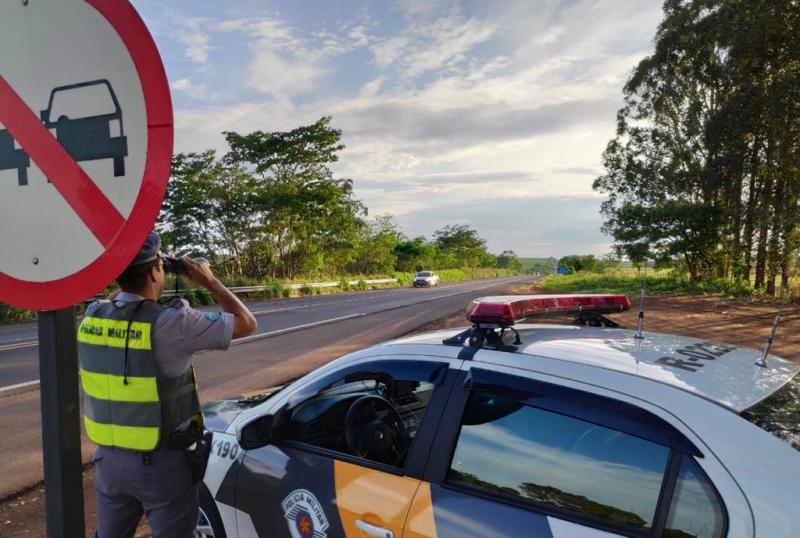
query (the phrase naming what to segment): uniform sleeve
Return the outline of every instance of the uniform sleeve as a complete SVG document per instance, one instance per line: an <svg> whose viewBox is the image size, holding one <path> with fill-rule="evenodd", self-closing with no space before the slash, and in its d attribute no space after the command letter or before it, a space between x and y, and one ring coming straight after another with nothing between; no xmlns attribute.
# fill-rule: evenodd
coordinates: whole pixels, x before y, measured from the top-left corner
<svg viewBox="0 0 800 538"><path fill-rule="evenodd" d="M84 315L88 317L93 315L97 310L102 305L110 303L111 302L107 300L103 299L101 300L95 301L89 304L86 308Z"/></svg>
<svg viewBox="0 0 800 538"><path fill-rule="evenodd" d="M184 299L167 309L157 320L158 332L163 335L169 335L170 342L166 345L179 353L190 353L201 350L223 350L229 348L232 337L234 321L233 314L221 312L206 312L191 308Z"/></svg>

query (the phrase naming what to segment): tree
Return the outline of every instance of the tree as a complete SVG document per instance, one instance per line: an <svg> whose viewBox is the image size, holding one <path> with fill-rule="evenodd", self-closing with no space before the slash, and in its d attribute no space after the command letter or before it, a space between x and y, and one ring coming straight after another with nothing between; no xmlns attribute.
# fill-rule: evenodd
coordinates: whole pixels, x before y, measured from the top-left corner
<svg viewBox="0 0 800 538"><path fill-rule="evenodd" d="M487 255L485 240L479 237L477 231L466 225L449 225L434 233L434 241L437 251L437 263L440 268L457 267L476 267L481 265Z"/></svg>
<svg viewBox="0 0 800 538"><path fill-rule="evenodd" d="M366 275L373 274L387 274L393 271L397 260L395 252L400 240L400 233L392 217L387 214L376 218L365 224L361 229L354 247L354 253L347 269L356 274Z"/></svg>
<svg viewBox="0 0 800 538"><path fill-rule="evenodd" d="M352 274L367 275L433 268L495 266L499 259L502 266L515 267L518 261L511 250L497 257L487 252L484 240L467 225L448 226L438 231L434 243L421 237L411 240L404 238L390 214L368 220L366 206L354 196L351 179L335 177L330 167L338 158L338 152L343 149L340 131L331 127L329 117L324 117L313 124L284 132L224 133L231 150L220 159L212 149L199 153L180 153L173 158L171 178L157 226L168 249L207 256L224 275L245 281L251 278L317 278Z"/></svg>
<svg viewBox="0 0 800 538"><path fill-rule="evenodd" d="M400 239L394 250L394 254L396 258L396 270L405 272L416 271L435 268L434 261L436 254L436 246L426 241L425 237L418 237L411 240Z"/></svg>
<svg viewBox="0 0 800 538"><path fill-rule="evenodd" d="M231 149L225 158L225 162L248 169L256 179L258 187L258 211L262 216L262 225L266 234L264 241L274 246L274 256L270 263L273 277L292 278L299 268L306 273L318 273L333 269L341 269L344 265L336 255L350 248L362 223L360 219L367 209L353 195L351 179L334 178L329 166L338 160L338 152L345 147L340 143L341 131L330 127L330 117L323 117L312 125L299 127L287 132L269 132L257 131L244 136L231 131L224 133Z"/></svg>
<svg viewBox="0 0 800 538"><path fill-rule="evenodd" d="M569 255L561 258L558 262L558 266L561 266L573 269L575 272L584 271L601 271L603 264L601 261L596 259L594 255Z"/></svg>
<svg viewBox="0 0 800 538"><path fill-rule="evenodd" d="M617 135L609 143L603 156L605 173L594 182L595 189L608 195L601 209L606 218L604 230L612 235L621 251L663 257L682 256L693 280L719 276L748 280L755 271L755 287L774 293L778 274L785 289L798 247L798 205L800 149L797 142L800 128L800 11L796 0L665 0L663 21L657 30L655 53L641 61L624 88L625 106L619 111Z"/></svg>
<svg viewBox="0 0 800 538"><path fill-rule="evenodd" d="M516 254L513 250L506 250L496 257L496 266L499 268L514 270L518 271L522 269L522 265L518 258Z"/></svg>
<svg viewBox="0 0 800 538"><path fill-rule="evenodd" d="M540 259L533 262L531 269L534 273L541 273L546 274L553 273L556 271L558 264L558 260L552 257L544 259Z"/></svg>
<svg viewBox="0 0 800 538"><path fill-rule="evenodd" d="M200 154L193 153L176 155L173 160L171 177L157 225L167 248L193 252L204 255L222 267L228 275L243 275L245 271L245 262L242 257L245 246L258 231L258 217L255 204L256 195L255 185L251 177L236 166L218 161L213 149Z"/></svg>

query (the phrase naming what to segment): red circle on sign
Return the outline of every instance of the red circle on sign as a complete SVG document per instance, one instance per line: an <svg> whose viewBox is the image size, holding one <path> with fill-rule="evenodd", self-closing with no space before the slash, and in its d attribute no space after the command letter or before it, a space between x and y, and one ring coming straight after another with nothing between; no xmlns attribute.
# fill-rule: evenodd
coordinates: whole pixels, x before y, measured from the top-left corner
<svg viewBox="0 0 800 538"><path fill-rule="evenodd" d="M54 310L71 306L88 298L102 290L124 270L141 247L147 235L152 229L161 206L169 176L173 145L173 112L167 77L156 46L143 21L128 0L84 0L108 21L117 33L130 54L141 82L145 103L147 127L147 150L142 183L129 217L115 233L103 254L83 269L67 277L47 282L25 281L0 273L0 300L16 307L39 311Z"/></svg>

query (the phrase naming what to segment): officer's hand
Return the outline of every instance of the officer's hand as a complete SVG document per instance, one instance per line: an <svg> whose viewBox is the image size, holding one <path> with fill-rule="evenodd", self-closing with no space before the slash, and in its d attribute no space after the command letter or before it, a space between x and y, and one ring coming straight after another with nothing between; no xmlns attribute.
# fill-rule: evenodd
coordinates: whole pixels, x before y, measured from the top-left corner
<svg viewBox="0 0 800 538"><path fill-rule="evenodd" d="M216 279L211 270L209 264L206 260L198 261L192 259L187 256L184 256L180 258L187 268L186 278L192 282L201 286L206 287L213 281Z"/></svg>

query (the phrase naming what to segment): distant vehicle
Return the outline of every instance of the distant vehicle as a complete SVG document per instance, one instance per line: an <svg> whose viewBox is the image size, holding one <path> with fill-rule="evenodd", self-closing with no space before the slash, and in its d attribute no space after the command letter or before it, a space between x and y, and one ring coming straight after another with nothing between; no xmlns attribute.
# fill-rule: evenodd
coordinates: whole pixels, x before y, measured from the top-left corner
<svg viewBox="0 0 800 538"><path fill-rule="evenodd" d="M17 169L18 181L18 186L27 185L28 181L27 170L30 164L30 159L24 150L15 148L14 140L10 133L6 130L0 130L0 170Z"/></svg>
<svg viewBox="0 0 800 538"><path fill-rule="evenodd" d="M629 300L623 295L492 296L474 301L466 311L471 327L414 335L361 350L326 364L288 386L253 398L213 402L204 407L205 425L213 431L212 450L200 495L199 537L274 538L515 538L519 537L648 538L797 538L800 534L797 500L800 496L800 366L764 352L680 336L621 329L604 314L629 309ZM573 315L576 325L517 324L520 320L555 314Z"/></svg>
<svg viewBox="0 0 800 538"><path fill-rule="evenodd" d="M430 271L421 271L417 272L412 281L412 287L431 287L439 285L439 276L434 273Z"/></svg>
<svg viewBox="0 0 800 538"><path fill-rule="evenodd" d="M56 130L56 138L75 161L87 161L113 158L114 177L125 176L125 158L128 154L127 138L124 134L122 114L118 99L110 83L106 80L96 80L58 87L52 90L47 109L41 111L40 116L46 128Z"/></svg>

